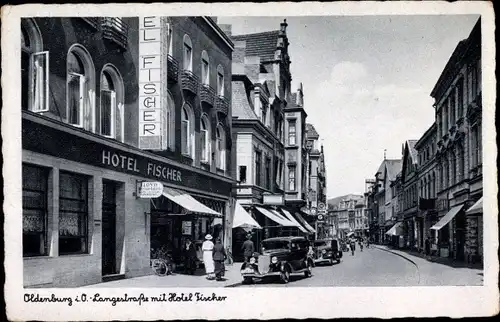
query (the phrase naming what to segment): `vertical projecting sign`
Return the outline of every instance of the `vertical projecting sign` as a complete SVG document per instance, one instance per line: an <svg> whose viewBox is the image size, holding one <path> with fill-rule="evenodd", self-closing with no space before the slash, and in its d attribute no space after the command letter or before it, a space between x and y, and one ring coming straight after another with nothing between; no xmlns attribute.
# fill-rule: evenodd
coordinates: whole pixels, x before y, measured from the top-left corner
<svg viewBox="0 0 500 322"><path fill-rule="evenodd" d="M162 148L162 72L164 65L162 51L162 34L161 17L145 16L139 18L139 119L139 148L143 149L158 150Z"/></svg>

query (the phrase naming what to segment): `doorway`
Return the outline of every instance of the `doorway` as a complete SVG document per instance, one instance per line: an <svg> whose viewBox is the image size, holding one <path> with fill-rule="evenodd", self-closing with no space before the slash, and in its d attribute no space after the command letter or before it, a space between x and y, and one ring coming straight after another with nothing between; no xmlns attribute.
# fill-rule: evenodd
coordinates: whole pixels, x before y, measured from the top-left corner
<svg viewBox="0 0 500 322"><path fill-rule="evenodd" d="M116 192L117 188L114 182L105 180L107 181L103 181L102 215L102 276L117 274L116 266Z"/></svg>

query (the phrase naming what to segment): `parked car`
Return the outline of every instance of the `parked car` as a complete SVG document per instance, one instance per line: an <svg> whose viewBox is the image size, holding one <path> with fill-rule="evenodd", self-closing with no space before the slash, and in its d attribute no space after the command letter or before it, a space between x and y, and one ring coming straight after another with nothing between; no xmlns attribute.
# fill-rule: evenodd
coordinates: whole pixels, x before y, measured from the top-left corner
<svg viewBox="0 0 500 322"><path fill-rule="evenodd" d="M312 268L314 264L313 259L308 256L309 241L302 237L276 237L262 240L262 254L255 253L247 262L243 263L241 270L241 274L243 278L243 284L252 283L255 278L262 279L269 277L279 278L282 283L288 283L290 280L290 275L297 273L304 273L305 277L310 277L312 274Z"/></svg>
<svg viewBox="0 0 500 322"><path fill-rule="evenodd" d="M318 264L326 263L332 266L334 262L340 263L340 258L341 260L343 254L340 250L339 240L335 239L323 239L321 240L317 240L313 242L313 253L314 263Z"/></svg>

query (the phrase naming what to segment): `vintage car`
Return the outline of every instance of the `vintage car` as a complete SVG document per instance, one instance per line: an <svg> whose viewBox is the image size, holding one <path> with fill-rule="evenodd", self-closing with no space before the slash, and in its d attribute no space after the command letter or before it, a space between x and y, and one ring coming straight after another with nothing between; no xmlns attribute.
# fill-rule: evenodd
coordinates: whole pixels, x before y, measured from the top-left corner
<svg viewBox="0 0 500 322"><path fill-rule="evenodd" d="M327 263L328 264L333 265L334 262L340 263L343 254L340 250L339 240L335 239L323 239L321 240L315 240L313 243L313 255L314 263L317 264Z"/></svg>
<svg viewBox="0 0 500 322"><path fill-rule="evenodd" d="M314 264L312 258L308 256L309 241L302 237L275 237L262 241L262 254L255 253L248 261L242 264L241 271L244 284L252 283L255 278L262 279L269 277L279 278L282 283L288 283L290 280L290 275L297 273L304 273L305 277L310 277L312 274L312 268Z"/></svg>

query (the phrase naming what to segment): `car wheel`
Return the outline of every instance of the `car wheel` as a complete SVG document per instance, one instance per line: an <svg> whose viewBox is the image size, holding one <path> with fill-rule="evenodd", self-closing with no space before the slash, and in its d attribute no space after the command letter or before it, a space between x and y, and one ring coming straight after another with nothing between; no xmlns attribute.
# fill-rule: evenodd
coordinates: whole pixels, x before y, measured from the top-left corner
<svg viewBox="0 0 500 322"><path fill-rule="evenodd" d="M329 259L329 264L330 266L333 265L333 259Z"/></svg>
<svg viewBox="0 0 500 322"><path fill-rule="evenodd" d="M253 278L251 277L244 277L243 282L243 284L253 284Z"/></svg>
<svg viewBox="0 0 500 322"><path fill-rule="evenodd" d="M289 269L285 267L281 272L280 275L280 281L284 284L285 284L289 283L290 279L290 273Z"/></svg>
<svg viewBox="0 0 500 322"><path fill-rule="evenodd" d="M305 274L304 272L306 278L312 276L312 265L311 261L307 261L306 265L307 265L305 272Z"/></svg>

